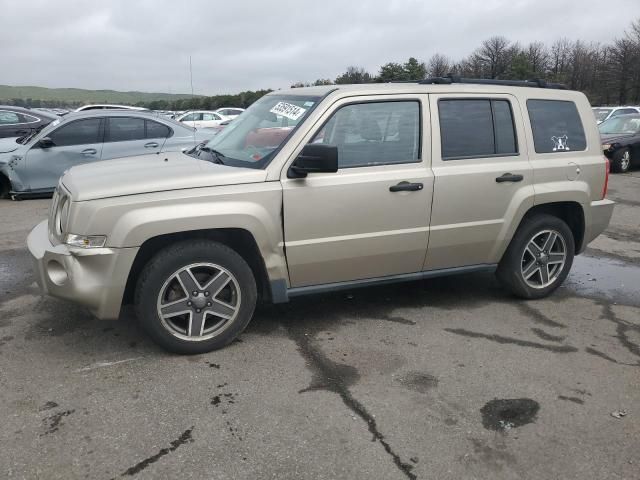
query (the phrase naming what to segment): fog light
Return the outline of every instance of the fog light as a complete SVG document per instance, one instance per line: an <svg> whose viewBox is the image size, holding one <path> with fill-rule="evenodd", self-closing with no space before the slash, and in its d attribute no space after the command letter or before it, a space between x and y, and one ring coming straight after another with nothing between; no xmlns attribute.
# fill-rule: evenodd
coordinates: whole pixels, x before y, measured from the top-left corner
<svg viewBox="0 0 640 480"><path fill-rule="evenodd" d="M54 284L59 285L63 285L68 279L68 275L62 264L54 260L52 260L47 263L47 273L49 278Z"/></svg>

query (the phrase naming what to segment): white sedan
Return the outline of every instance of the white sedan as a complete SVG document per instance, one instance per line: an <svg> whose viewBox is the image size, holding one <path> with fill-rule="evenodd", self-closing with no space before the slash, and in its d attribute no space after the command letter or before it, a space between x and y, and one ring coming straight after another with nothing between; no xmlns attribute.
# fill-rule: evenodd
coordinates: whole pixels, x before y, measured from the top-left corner
<svg viewBox="0 0 640 480"><path fill-rule="evenodd" d="M224 116L218 113L211 111L190 111L176 118L176 120L198 129L201 128L208 128L217 126L228 119Z"/></svg>
<svg viewBox="0 0 640 480"><path fill-rule="evenodd" d="M220 108L215 111L217 113L229 119L234 119L245 111L243 110L245 109L233 107L235 108L224 107L226 108Z"/></svg>

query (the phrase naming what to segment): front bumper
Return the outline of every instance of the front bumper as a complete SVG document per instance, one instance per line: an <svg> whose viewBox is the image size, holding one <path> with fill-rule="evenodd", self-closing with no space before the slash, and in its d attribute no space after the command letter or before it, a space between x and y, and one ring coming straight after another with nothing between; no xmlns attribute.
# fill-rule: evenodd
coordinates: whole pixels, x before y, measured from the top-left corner
<svg viewBox="0 0 640 480"><path fill-rule="evenodd" d="M609 224L613 213L615 202L606 199L591 202L589 207L585 212L585 240L582 245L582 252L586 247L587 245L603 232L605 231Z"/></svg>
<svg viewBox="0 0 640 480"><path fill-rule="evenodd" d="M53 245L49 239L46 219L36 226L28 236L27 243L38 285L44 294L72 301L85 306L99 319L118 319L126 284L130 270L139 248L101 248L91 249L71 248L65 245Z"/></svg>

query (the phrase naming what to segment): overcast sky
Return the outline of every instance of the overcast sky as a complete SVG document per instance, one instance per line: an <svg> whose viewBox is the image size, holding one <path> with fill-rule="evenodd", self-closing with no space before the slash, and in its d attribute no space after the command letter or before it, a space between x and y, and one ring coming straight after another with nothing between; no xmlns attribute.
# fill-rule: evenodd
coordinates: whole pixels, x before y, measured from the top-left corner
<svg viewBox="0 0 640 480"><path fill-rule="evenodd" d="M375 74L381 64L391 61L403 62L411 55L425 61L436 51L458 59L468 54L485 38L498 34L522 43L539 40L549 43L562 36L589 41L608 42L621 35L632 19L640 17L640 0L358 0L217 0L104 0L100 1L46 0L0 0L1 35L0 48L0 84L189 93L189 55L193 60L193 80L196 94L234 93L248 89L289 87L294 82L336 77L349 65L363 66Z"/></svg>

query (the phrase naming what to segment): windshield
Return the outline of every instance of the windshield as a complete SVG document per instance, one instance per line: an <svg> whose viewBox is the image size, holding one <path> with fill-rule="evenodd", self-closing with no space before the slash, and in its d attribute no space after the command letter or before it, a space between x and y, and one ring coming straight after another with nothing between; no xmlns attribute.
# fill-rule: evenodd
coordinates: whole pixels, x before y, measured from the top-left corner
<svg viewBox="0 0 640 480"><path fill-rule="evenodd" d="M605 120L610 113L612 109L598 108L594 108L593 111L595 117L597 121L601 121Z"/></svg>
<svg viewBox="0 0 640 480"><path fill-rule="evenodd" d="M612 118L604 122L598 127L601 134L636 134L640 129L640 115L630 115L628 116L621 116Z"/></svg>
<svg viewBox="0 0 640 480"><path fill-rule="evenodd" d="M269 162L288 138L296 126L304 120L321 97L315 96L285 95L267 95L254 103L241 115L231 122L218 134L202 146L189 153L193 156L202 158L202 152L208 152L217 161L229 165L257 168L264 168Z"/></svg>

